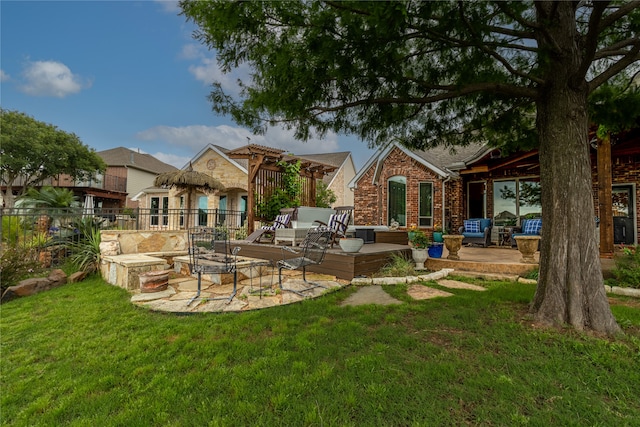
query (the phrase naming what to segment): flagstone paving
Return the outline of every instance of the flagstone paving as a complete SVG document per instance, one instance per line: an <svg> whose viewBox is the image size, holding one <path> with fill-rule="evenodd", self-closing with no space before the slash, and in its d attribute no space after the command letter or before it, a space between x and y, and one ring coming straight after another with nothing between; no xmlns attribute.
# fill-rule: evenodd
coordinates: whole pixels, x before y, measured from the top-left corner
<svg viewBox="0 0 640 427"><path fill-rule="evenodd" d="M268 308L302 301L306 299L319 297L327 293L350 285L348 281L339 280L332 276L311 273L307 274L307 280L320 286L309 287L296 272L284 272L284 292L279 288L277 275L272 274L238 282L236 296L229 301L229 297L233 290L233 284L212 284L203 280L200 297L189 303L197 294L197 279L181 276L170 279L167 290L153 293L136 293L131 298L132 303L157 311L180 313L235 312ZM390 305L403 303L399 300L389 295L380 284L369 284L362 286L358 286L358 290L345 299L341 305L350 306L369 304ZM407 278L403 283L414 283L408 286L407 294L417 300L454 296L453 293L421 284L417 284ZM480 291L487 290L480 286L443 278L449 271L443 274L433 273L439 287Z"/></svg>

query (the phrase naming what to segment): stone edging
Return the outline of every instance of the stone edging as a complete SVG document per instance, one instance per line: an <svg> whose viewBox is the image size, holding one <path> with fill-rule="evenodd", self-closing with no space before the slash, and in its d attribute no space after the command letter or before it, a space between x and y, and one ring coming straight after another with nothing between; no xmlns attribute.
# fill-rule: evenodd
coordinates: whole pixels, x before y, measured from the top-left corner
<svg viewBox="0 0 640 427"><path fill-rule="evenodd" d="M351 282L352 285L389 285L405 283L412 283L420 281L425 281L438 280L448 276L454 269L445 268L433 273L417 276L395 277L367 278L354 278ZM605 285L605 292L613 294L640 298L640 289L618 287ZM537 284L537 280L519 277L516 282L528 284Z"/></svg>
<svg viewBox="0 0 640 427"><path fill-rule="evenodd" d="M386 285L424 281L438 280L448 276L454 269L445 268L435 272L424 275L417 276L395 277L365 278L355 278L351 280L351 285Z"/></svg>

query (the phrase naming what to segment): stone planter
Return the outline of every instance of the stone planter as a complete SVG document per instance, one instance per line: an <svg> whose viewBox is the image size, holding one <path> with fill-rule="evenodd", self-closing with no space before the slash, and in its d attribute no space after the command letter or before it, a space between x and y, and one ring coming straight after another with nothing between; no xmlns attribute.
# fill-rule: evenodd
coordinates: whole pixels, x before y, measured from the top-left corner
<svg viewBox="0 0 640 427"><path fill-rule="evenodd" d="M166 290L168 286L169 274L169 270L157 270L139 274L140 285L140 289L141 293L147 293L158 292Z"/></svg>
<svg viewBox="0 0 640 427"><path fill-rule="evenodd" d="M514 236L516 241L518 250L521 252L522 256L521 263L537 263L534 257L534 255L537 250L540 238L540 236Z"/></svg>
<svg viewBox="0 0 640 427"><path fill-rule="evenodd" d="M356 253L361 249L364 244L364 240L360 238L341 238L338 242L343 252L350 253Z"/></svg>
<svg viewBox="0 0 640 427"><path fill-rule="evenodd" d="M455 260L460 260L458 253L461 247L464 236L460 235L443 235L444 242L449 254L446 259Z"/></svg>
<svg viewBox="0 0 640 427"><path fill-rule="evenodd" d="M421 249L412 248L412 257L414 261L416 264L416 269L421 270L419 269L424 269L424 263L428 258L428 252L427 248Z"/></svg>

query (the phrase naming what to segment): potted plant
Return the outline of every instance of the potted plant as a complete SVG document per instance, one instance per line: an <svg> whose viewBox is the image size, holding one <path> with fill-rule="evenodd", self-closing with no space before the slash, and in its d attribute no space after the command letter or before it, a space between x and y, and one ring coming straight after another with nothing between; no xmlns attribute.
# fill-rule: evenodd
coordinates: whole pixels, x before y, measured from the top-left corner
<svg viewBox="0 0 640 427"><path fill-rule="evenodd" d="M416 265L416 269L424 269L424 263L428 257L428 247L430 243L428 236L421 230L415 230L409 236L409 245L412 249L412 257Z"/></svg>
<svg viewBox="0 0 640 427"><path fill-rule="evenodd" d="M434 225L433 238L434 242L438 242L442 243L444 240L442 236L447 233L447 229L437 224Z"/></svg>

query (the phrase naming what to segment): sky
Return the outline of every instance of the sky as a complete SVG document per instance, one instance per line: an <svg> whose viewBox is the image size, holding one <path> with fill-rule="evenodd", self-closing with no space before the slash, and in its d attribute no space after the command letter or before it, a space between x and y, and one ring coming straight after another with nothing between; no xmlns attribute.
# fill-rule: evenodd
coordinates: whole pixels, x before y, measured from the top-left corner
<svg viewBox="0 0 640 427"><path fill-rule="evenodd" d="M232 149L252 143L279 148L289 153L303 154L351 151L357 170L375 153L356 137L332 134L306 142L295 141L292 131L271 127L265 135L256 135L234 123L231 118L215 115L207 98L213 81L220 81L230 94L237 93L234 84L246 69L230 75L221 74L214 54L192 37L196 26L180 15L177 2L148 0L142 1L117 0L109 1L0 1L0 104L4 109L20 111L40 121L52 124L65 131L78 135L84 144L98 151L119 147L125 147L152 155L162 161L181 168L209 143Z"/></svg>

